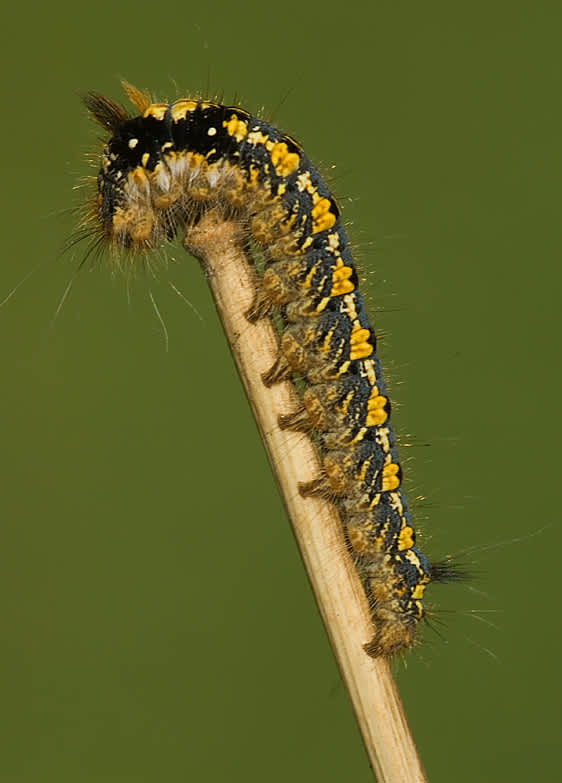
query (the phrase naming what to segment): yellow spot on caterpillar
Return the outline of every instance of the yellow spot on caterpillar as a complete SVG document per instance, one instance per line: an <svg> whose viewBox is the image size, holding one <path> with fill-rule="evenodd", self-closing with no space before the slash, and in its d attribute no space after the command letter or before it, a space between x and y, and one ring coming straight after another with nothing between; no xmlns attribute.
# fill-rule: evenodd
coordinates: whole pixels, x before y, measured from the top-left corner
<svg viewBox="0 0 562 783"><path fill-rule="evenodd" d="M337 296L345 294L348 294L353 291L355 287L349 278L353 275L353 269L344 265L343 259L338 258L332 276L332 280L333 284L330 292L330 296ZM353 310L355 313L355 305L352 303ZM345 304L348 304L347 299Z"/></svg>
<svg viewBox="0 0 562 783"><path fill-rule="evenodd" d="M297 169L300 161L298 154L289 152L287 145L283 142L278 142L273 144L271 151L271 160L276 172L278 176L283 177L289 176L292 173Z"/></svg>
<svg viewBox="0 0 562 783"><path fill-rule="evenodd" d="M348 294L344 296L344 305L341 311L346 313L351 321L355 321L357 318L356 302L356 298ZM336 267L343 267L343 261L341 258L337 258Z"/></svg>
<svg viewBox="0 0 562 783"><path fill-rule="evenodd" d="M264 134L259 130L255 130L248 134L247 138L247 142L253 145L261 144L265 145L269 138L268 136Z"/></svg>
<svg viewBox="0 0 562 783"><path fill-rule="evenodd" d="M234 137L237 142L242 141L248 133L248 127L246 122L240 119L233 113L229 121L223 121L223 125L230 136Z"/></svg>
<svg viewBox="0 0 562 783"><path fill-rule="evenodd" d="M153 104L147 107L143 114L144 118L152 117L157 120L163 120L166 113L168 109L168 104L161 103L163 104Z"/></svg>
<svg viewBox="0 0 562 783"><path fill-rule="evenodd" d="M326 198L320 198L312 209L311 214L313 220L312 231L314 234L330 228L336 223L336 216L330 211L331 207L330 201Z"/></svg>
<svg viewBox="0 0 562 783"><path fill-rule="evenodd" d="M391 492L389 495L390 504L393 509L396 510L400 517L402 517L404 510L400 492Z"/></svg>
<svg viewBox="0 0 562 783"><path fill-rule="evenodd" d="M400 486L400 478L399 474L400 468L397 464L390 462L383 467L382 474L382 478L381 491L384 492L396 489Z"/></svg>
<svg viewBox="0 0 562 783"><path fill-rule="evenodd" d="M302 192L306 191L310 193L314 192L314 187L312 183L309 171L305 171L300 174L297 178L296 182L298 190Z"/></svg>
<svg viewBox="0 0 562 783"><path fill-rule="evenodd" d="M359 321L355 321L350 338L350 343L351 347L350 354L350 360L366 358L373 353L373 345L368 341L370 337L370 332L368 329L361 327ZM344 269L349 269L348 267L344 267Z"/></svg>
<svg viewBox="0 0 562 783"><path fill-rule="evenodd" d="M367 403L367 413L366 422L367 426L378 426L384 423L388 418L387 413L384 408L387 404L387 397L383 395L378 394L378 388L375 386L371 392L370 396Z"/></svg>
<svg viewBox="0 0 562 783"><path fill-rule="evenodd" d="M376 385L377 381L375 369L375 365L373 360L369 360L364 362L363 367L370 385L374 387Z"/></svg>
<svg viewBox="0 0 562 783"><path fill-rule="evenodd" d="M373 348L369 343L364 342L360 345L356 346L350 353L350 358L353 362L353 360L362 359L372 354Z"/></svg>
<svg viewBox="0 0 562 783"><path fill-rule="evenodd" d="M388 428L379 427L376 434L376 440L379 444L386 455L390 450L390 443L389 432ZM376 425L366 425L369 426L378 426Z"/></svg>
<svg viewBox="0 0 562 783"><path fill-rule="evenodd" d="M147 152L145 152L142 156L141 160L142 166L146 168L150 158L150 154Z"/></svg>
<svg viewBox="0 0 562 783"><path fill-rule="evenodd" d="M328 246L330 250L335 251L339 249L339 237L338 233L333 233L329 235L328 236Z"/></svg>
<svg viewBox="0 0 562 783"><path fill-rule="evenodd" d="M416 602L422 599L424 594L426 585L421 583L416 586L412 592L411 597ZM421 605L417 605L419 616L423 616L423 608Z"/></svg>
<svg viewBox="0 0 562 783"><path fill-rule="evenodd" d="M413 565L420 574L424 573L418 556L413 549L409 549L405 554L406 559Z"/></svg>
<svg viewBox="0 0 562 783"><path fill-rule="evenodd" d="M399 551L409 550L414 544L414 540L413 538L414 532L412 527L407 525L400 532L398 538L398 547Z"/></svg>

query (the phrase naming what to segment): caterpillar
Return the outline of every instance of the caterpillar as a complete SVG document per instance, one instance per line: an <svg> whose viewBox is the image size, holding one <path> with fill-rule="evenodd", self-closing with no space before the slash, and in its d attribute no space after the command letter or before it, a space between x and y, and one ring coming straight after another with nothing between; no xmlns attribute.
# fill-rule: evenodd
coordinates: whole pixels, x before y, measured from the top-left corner
<svg viewBox="0 0 562 783"><path fill-rule="evenodd" d="M375 633L365 650L371 657L390 656L413 645L417 626L426 613L424 594L429 581L444 581L453 575L446 562L431 564L419 550L402 483L396 436L390 422L391 406L376 349L376 338L358 288L358 276L337 201L296 140L241 108L189 97L170 103L153 103L148 95L129 84L122 84L138 115L94 91L83 97L91 116L110 136L103 149L94 199L85 212L84 227L112 249L135 254L157 248L194 223L211 207L240 222L265 259L265 268L247 318L252 322L276 312L283 324L278 359L263 379L267 386L297 375L304 381L300 409L279 419L280 427L312 433L319 444L323 474L298 488L303 495L321 495L338 505L348 547L354 559L371 609Z"/></svg>

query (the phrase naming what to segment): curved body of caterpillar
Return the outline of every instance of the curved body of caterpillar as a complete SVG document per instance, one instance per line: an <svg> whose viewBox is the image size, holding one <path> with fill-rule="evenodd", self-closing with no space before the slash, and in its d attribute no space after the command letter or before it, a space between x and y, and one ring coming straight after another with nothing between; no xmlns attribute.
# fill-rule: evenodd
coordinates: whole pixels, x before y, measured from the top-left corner
<svg viewBox="0 0 562 783"><path fill-rule="evenodd" d="M266 267L259 293L248 318L262 318L272 307L279 308L284 326L279 359L263 381L270 384L298 372L305 380L301 411L282 417L281 426L312 431L319 435L323 462L323 475L300 489L303 494L319 493L335 501L340 509L350 550L355 559L372 609L376 637L365 647L370 656L388 655L412 645L418 621L424 616L423 592L433 573L430 564L415 546L415 535L403 490L395 434L389 422L390 408L373 331L357 286L358 280L348 240L335 199L299 145L292 138L239 108L189 98L169 104L154 104L134 87L123 85L141 115L133 117L120 106L93 92L84 101L95 119L112 134L102 155L96 207L90 216L111 246L140 250L159 246L180 228L194 223L206 208L218 206L241 221L266 258ZM434 576L439 579L442 569L436 566Z"/></svg>

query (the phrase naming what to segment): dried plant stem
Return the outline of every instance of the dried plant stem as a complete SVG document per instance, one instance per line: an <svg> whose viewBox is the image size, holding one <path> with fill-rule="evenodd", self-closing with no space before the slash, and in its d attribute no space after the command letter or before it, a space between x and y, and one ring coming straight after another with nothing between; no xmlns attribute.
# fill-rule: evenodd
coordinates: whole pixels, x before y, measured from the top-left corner
<svg viewBox="0 0 562 783"><path fill-rule="evenodd" d="M341 523L334 505L319 498L302 498L297 484L317 478L320 470L319 459L313 444L306 435L280 430L277 416L294 411L299 405L298 397L291 382L283 382L268 388L262 383L262 374L270 368L278 354L278 338L273 324L266 318L252 325L244 316L252 303L255 286L255 273L248 260L239 224L225 219L218 211L210 211L185 236L184 247L202 262L212 290L218 311L292 524L305 566L342 675L350 697L370 761L379 783L423 783L426 779L403 710L387 660L369 658L362 648L373 636L372 620L361 583L344 543Z"/></svg>

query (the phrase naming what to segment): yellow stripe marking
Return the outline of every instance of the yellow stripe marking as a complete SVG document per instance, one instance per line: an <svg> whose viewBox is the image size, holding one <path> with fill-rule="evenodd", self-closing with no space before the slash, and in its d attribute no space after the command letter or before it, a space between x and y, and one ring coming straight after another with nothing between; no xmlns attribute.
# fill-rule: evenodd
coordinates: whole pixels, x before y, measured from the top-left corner
<svg viewBox="0 0 562 783"><path fill-rule="evenodd" d="M241 142L245 138L248 133L248 127L246 122L239 119L234 113L229 120L222 123L228 134L234 138L237 142Z"/></svg>

